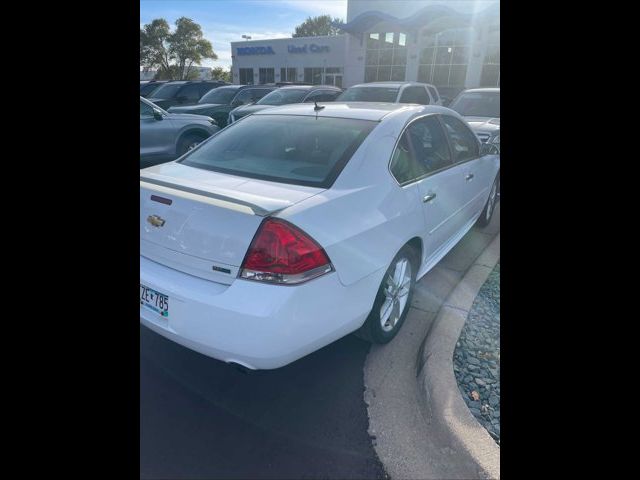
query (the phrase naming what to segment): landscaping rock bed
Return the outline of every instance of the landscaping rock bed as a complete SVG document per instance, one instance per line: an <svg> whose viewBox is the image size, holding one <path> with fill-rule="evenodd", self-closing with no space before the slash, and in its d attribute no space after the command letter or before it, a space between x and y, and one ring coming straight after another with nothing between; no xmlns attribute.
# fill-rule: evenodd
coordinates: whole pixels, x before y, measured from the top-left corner
<svg viewBox="0 0 640 480"><path fill-rule="evenodd" d="M453 356L454 373L463 397L471 412L495 440L500 445L500 264L498 263L481 288L473 304L459 338Z"/></svg>

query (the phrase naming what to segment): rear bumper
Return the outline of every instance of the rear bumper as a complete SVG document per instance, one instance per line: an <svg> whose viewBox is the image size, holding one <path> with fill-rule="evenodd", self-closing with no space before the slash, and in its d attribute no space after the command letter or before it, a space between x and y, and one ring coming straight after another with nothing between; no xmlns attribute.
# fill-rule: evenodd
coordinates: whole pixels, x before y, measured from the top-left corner
<svg viewBox="0 0 640 480"><path fill-rule="evenodd" d="M348 287L343 286L334 272L297 286L279 286L238 279L230 286L195 277L172 269L140 256L140 283L169 296L169 317L165 318L140 306L140 317L143 324L161 335L186 347L225 362L234 362L251 369L272 369L286 365L354 331L363 324L372 306L383 272L377 272Z"/></svg>

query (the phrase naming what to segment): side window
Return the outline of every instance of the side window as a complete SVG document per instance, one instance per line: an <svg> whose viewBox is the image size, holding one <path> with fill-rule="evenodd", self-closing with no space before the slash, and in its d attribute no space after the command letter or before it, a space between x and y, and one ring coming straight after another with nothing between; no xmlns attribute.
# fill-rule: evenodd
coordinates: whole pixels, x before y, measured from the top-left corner
<svg viewBox="0 0 640 480"><path fill-rule="evenodd" d="M429 116L414 122L408 130L410 142L417 160L420 162L427 173L431 173L452 165L451 155L446 136L442 127L436 116Z"/></svg>
<svg viewBox="0 0 640 480"><path fill-rule="evenodd" d="M448 115L443 115L442 118L448 132L450 139L455 163L476 158L479 156L479 142L477 136L463 122L456 118Z"/></svg>
<svg viewBox="0 0 640 480"><path fill-rule="evenodd" d="M401 185L407 183L420 177L426 173L418 162L416 162L415 158L411 151L409 139L407 130L400 139L393 154L390 168L393 175Z"/></svg>
<svg viewBox="0 0 640 480"><path fill-rule="evenodd" d="M252 101L255 101L254 102L259 100L267 94L271 92L273 90L269 89L265 89L263 88L261 89L252 89Z"/></svg>
<svg viewBox="0 0 640 480"><path fill-rule="evenodd" d="M411 86L406 88L405 88L401 96L399 103L411 103L422 104L426 105L430 103L429 95L423 86Z"/></svg>
<svg viewBox="0 0 640 480"><path fill-rule="evenodd" d="M201 83L203 84L199 84L199 96L198 100L205 94L214 88L216 88L216 85L212 83Z"/></svg>
<svg viewBox="0 0 640 480"><path fill-rule="evenodd" d="M408 183L452 164L446 136L436 117L430 116L413 122L405 131L394 152L391 163L391 172L400 184Z"/></svg>
<svg viewBox="0 0 640 480"><path fill-rule="evenodd" d="M426 86L429 91L432 97L434 102L437 102L439 99L439 95L437 91L434 87L430 86Z"/></svg>
<svg viewBox="0 0 640 480"><path fill-rule="evenodd" d="M140 102L140 118L146 118L153 117L153 108L147 104L141 101Z"/></svg>
<svg viewBox="0 0 640 480"><path fill-rule="evenodd" d="M233 104L244 105L249 103L253 100L252 96L253 96L251 89L244 89L237 94L233 100Z"/></svg>
<svg viewBox="0 0 640 480"><path fill-rule="evenodd" d="M187 101L195 102L199 100L200 96L200 85L196 84L188 84L180 90L177 96L180 97L185 97Z"/></svg>

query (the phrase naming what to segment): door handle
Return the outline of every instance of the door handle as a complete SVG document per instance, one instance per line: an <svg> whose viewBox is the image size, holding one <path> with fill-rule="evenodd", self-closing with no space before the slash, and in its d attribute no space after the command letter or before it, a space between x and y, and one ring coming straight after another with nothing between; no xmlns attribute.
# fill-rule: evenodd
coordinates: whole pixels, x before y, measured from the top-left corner
<svg viewBox="0 0 640 480"><path fill-rule="evenodd" d="M434 193L430 193L423 197L423 202L426 203L431 201L436 198L436 194Z"/></svg>
<svg viewBox="0 0 640 480"><path fill-rule="evenodd" d="M466 181L470 181L474 176L474 174L472 173L470 173L466 175L465 179Z"/></svg>

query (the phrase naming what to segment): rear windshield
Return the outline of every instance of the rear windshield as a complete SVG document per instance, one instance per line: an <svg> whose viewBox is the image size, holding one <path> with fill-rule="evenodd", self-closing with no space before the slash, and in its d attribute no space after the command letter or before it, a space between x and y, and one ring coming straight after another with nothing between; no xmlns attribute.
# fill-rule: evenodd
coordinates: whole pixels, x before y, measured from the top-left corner
<svg viewBox="0 0 640 480"><path fill-rule="evenodd" d="M326 188L331 186L350 158L378 122L351 119L285 115L262 115L248 116L216 134L181 160L183 164L203 169L246 177L292 184Z"/></svg>
<svg viewBox="0 0 640 480"><path fill-rule="evenodd" d="M449 107L463 116L494 117L500 117L500 94L497 92L468 92L460 95Z"/></svg>
<svg viewBox="0 0 640 480"><path fill-rule="evenodd" d="M348 89L339 96L335 101L353 101L376 102L388 102L395 103L399 89L400 88L395 87L353 87Z"/></svg>
<svg viewBox="0 0 640 480"><path fill-rule="evenodd" d="M148 84L141 84L140 87L140 95L142 96L146 96L150 94L164 84L160 83L150 83Z"/></svg>
<svg viewBox="0 0 640 480"><path fill-rule="evenodd" d="M219 87L211 90L207 93L199 100L198 104L229 104L239 89L235 88L229 88Z"/></svg>
<svg viewBox="0 0 640 480"><path fill-rule="evenodd" d="M180 88L184 86L184 83L178 84L165 84L161 86L153 92L153 98L169 99L174 97L177 93Z"/></svg>
<svg viewBox="0 0 640 480"><path fill-rule="evenodd" d="M294 103L300 103L309 90L297 89L288 89L284 90L275 90L266 95L256 103L260 105L282 105Z"/></svg>

